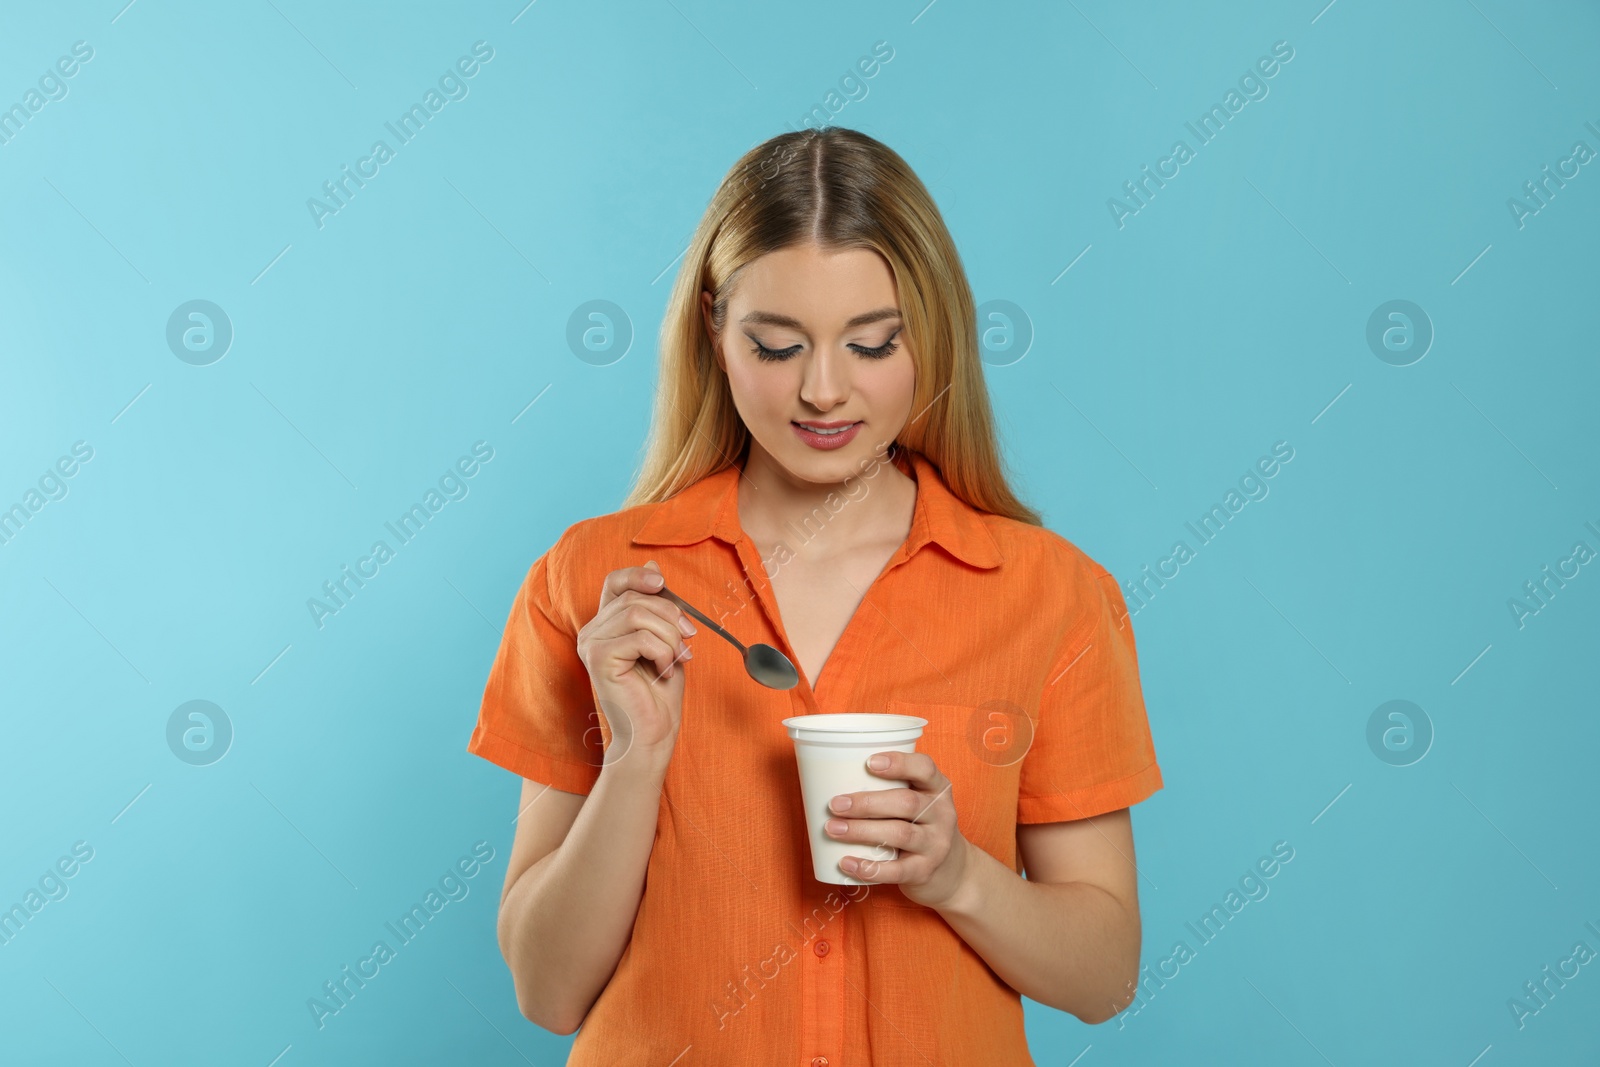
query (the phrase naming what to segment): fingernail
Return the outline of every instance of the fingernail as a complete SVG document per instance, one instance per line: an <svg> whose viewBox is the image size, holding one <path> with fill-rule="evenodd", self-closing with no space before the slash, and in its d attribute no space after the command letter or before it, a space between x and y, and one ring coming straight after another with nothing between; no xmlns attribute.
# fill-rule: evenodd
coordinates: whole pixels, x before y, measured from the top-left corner
<svg viewBox="0 0 1600 1067"><path fill-rule="evenodd" d="M889 763L889 759L886 755L879 754L871 757L868 761L868 766L875 770L881 770L886 768Z"/></svg>
<svg viewBox="0 0 1600 1067"><path fill-rule="evenodd" d="M693 654L692 649L685 645L685 650L682 657L684 660L693 659Z"/></svg>
<svg viewBox="0 0 1600 1067"><path fill-rule="evenodd" d="M834 834L840 834L844 832L848 829L848 823L841 820L829 820L826 824L827 831Z"/></svg>
<svg viewBox="0 0 1600 1067"><path fill-rule="evenodd" d="M852 798L848 796L841 796L834 798L832 804L833 810L840 812L848 811L852 805Z"/></svg>
<svg viewBox="0 0 1600 1067"><path fill-rule="evenodd" d="M678 629L686 636L693 636L697 631L691 622L685 617L680 615L677 620Z"/></svg>
<svg viewBox="0 0 1600 1067"><path fill-rule="evenodd" d="M658 573L652 572L645 576L644 581L647 586L654 587L659 587L664 585L664 577Z"/></svg>

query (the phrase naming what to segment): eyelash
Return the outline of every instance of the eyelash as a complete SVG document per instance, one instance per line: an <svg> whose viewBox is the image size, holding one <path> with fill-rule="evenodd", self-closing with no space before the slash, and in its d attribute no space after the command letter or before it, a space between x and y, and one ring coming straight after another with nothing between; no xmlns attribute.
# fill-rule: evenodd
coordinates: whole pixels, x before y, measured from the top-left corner
<svg viewBox="0 0 1600 1067"><path fill-rule="evenodd" d="M798 351L800 346L796 345L789 348L777 350L770 349L751 338L754 345L752 352L759 360L773 362L786 360ZM899 349L899 343L895 339L898 335L898 329L883 346L868 349L853 345L849 347L864 357L870 359L884 359L894 354Z"/></svg>

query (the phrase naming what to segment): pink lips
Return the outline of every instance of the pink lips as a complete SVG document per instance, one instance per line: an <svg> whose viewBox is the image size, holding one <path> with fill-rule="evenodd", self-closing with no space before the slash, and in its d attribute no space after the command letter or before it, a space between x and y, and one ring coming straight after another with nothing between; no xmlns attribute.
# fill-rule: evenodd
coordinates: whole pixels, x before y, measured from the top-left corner
<svg viewBox="0 0 1600 1067"><path fill-rule="evenodd" d="M831 434L820 434L807 429L797 423L791 422L791 427L799 438L808 445L819 450L833 450L844 446L859 433L861 422L856 422L844 431Z"/></svg>

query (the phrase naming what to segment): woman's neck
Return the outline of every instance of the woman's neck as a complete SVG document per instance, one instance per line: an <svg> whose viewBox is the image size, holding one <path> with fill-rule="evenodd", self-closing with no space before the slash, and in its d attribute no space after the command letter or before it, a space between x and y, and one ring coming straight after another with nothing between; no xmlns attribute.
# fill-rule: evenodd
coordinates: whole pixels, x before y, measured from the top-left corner
<svg viewBox="0 0 1600 1067"><path fill-rule="evenodd" d="M901 472L890 458L877 459L863 472L854 472L842 482L816 483L800 479L752 441L738 490L738 512L741 526L765 557L781 542L796 556L820 559L845 553L864 545L905 540L915 508L916 480Z"/></svg>

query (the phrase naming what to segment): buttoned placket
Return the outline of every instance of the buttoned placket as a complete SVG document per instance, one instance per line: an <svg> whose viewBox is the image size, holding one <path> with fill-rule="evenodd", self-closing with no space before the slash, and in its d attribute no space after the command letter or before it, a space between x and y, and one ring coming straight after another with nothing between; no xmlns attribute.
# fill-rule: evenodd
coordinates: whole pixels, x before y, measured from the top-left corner
<svg viewBox="0 0 1600 1067"><path fill-rule="evenodd" d="M801 949L801 1038L798 1067L843 1067L847 946L843 910L814 935L808 950ZM834 679L847 668L860 647L869 647L881 630L881 611L867 601L873 591L895 568L908 560L915 551L906 549L913 535L909 535L864 594L824 667L824 674L841 653L848 658L835 666ZM758 602L787 654L794 656L765 567L750 537L739 529L735 543L736 552ZM834 884L809 881L801 896L804 915L832 914L826 903L827 894L840 892ZM819 712L815 693L804 675L790 694L793 714L814 714ZM804 936L805 926L796 928Z"/></svg>
<svg viewBox="0 0 1600 1067"><path fill-rule="evenodd" d="M827 923L815 937L808 949L801 948L801 1037L799 1062L802 1067L816 1063L843 1065L845 998L844 974L846 937L842 912ZM818 899L812 906L828 915L828 909Z"/></svg>
<svg viewBox="0 0 1600 1067"><path fill-rule="evenodd" d="M829 921L810 943L800 947L800 996L799 1017L801 1021L798 1067L826 1067L843 1064L844 1026L844 966L846 941L842 913ZM795 655L781 619L766 571L752 541L740 530L735 541L735 549L757 601L783 647L789 656ZM828 886L809 880L801 893L802 915L831 914L825 903ZM816 714L817 703L809 681L803 676L789 694L791 714ZM809 929L802 923L790 925L803 938Z"/></svg>

